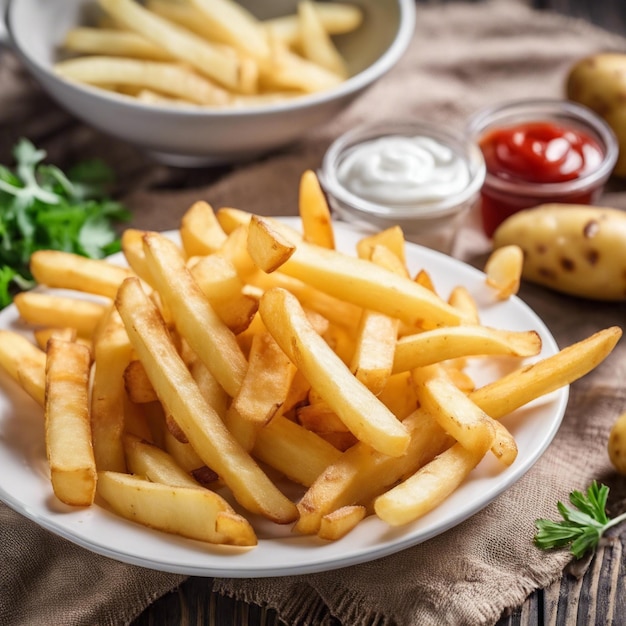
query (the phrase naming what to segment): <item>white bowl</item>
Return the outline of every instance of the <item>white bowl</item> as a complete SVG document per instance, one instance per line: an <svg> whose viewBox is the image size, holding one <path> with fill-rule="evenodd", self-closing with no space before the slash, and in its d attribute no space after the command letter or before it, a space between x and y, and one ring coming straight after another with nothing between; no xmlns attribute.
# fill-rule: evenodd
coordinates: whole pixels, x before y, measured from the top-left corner
<svg viewBox="0 0 626 626"><path fill-rule="evenodd" d="M363 9L365 18L357 31L337 38L337 45L346 59L351 77L336 88L281 103L234 110L210 110L146 104L93 87L75 84L56 75L51 68L58 56L58 48L69 28L80 23L93 0L9 0L6 12L6 23L10 43L27 68L51 96L74 115L98 130L134 144L162 161L177 165L197 165L234 162L251 158L293 142L313 126L330 119L365 89L391 69L407 48L414 30L415 18L414 0L351 0ZM261 2L248 1L248 8L261 19L294 12L298 0L265 0Z"/></svg>

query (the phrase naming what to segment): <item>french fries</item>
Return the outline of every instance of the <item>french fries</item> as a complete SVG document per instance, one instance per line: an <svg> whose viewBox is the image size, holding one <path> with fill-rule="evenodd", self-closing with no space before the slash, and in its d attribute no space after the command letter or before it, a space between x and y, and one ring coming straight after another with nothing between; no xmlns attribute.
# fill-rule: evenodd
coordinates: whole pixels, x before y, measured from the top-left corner
<svg viewBox="0 0 626 626"><path fill-rule="evenodd" d="M342 3L302 2L294 13L263 22L234 0L192 0L182 3L159 0L98 0L106 16L99 26L77 25L67 32L62 45L65 56L56 62L55 70L68 80L91 85L150 104L220 108L237 108L275 103L337 86L349 77L349 70L333 39L333 35L349 33L359 28L364 17L359 7Z"/></svg>
<svg viewBox="0 0 626 626"><path fill-rule="evenodd" d="M158 396L168 411L176 420L189 440L204 462L221 476L232 490L235 496L247 509L266 516L279 523L288 523L296 517L295 506L276 488L253 460L234 440L213 408L206 402L178 354L156 309L144 293L137 279L130 278L123 283L118 293L116 304L129 334L130 341L142 360Z"/></svg>
<svg viewBox="0 0 626 626"><path fill-rule="evenodd" d="M518 245L509 245L498 248L491 253L485 265L486 279L487 285L494 289L497 298L501 300L507 299L518 292L520 286L523 262L523 251Z"/></svg>
<svg viewBox="0 0 626 626"><path fill-rule="evenodd" d="M287 355L303 373L305 377L337 414L346 425L359 439L368 443L373 448L393 456L401 456L406 450L409 440L408 434L399 421L367 388L354 377L350 371L312 327L296 298L284 289L277 288L265 292L260 304L259 312L268 330Z"/></svg>
<svg viewBox="0 0 626 626"><path fill-rule="evenodd" d="M45 409L45 431L46 449L54 494L64 503L75 506L90 506L94 501L96 486L96 466L89 424L89 391L88 387L90 356L87 348L79 344L53 339L48 344L45 370L46 382Z"/></svg>
<svg viewBox="0 0 626 626"><path fill-rule="evenodd" d="M327 201L316 174L311 170L307 170L302 174L299 189L299 199L298 203L304 240L334 250L335 242L331 215Z"/></svg>
<svg viewBox="0 0 626 626"><path fill-rule="evenodd" d="M246 519L230 510L216 494L208 490L191 487L178 487L174 489L169 485L151 481L132 475L108 471L98 473L98 493L109 505L115 511L123 517L163 531L210 543L250 546L256 545L257 539L253 529Z"/></svg>
<svg viewBox="0 0 626 626"><path fill-rule="evenodd" d="M62 296L39 290L18 295L15 305L23 329L32 328L32 340L14 330L0 329L0 368L41 407L52 493L71 506L105 506L121 516L145 526L215 544L252 548L258 543L255 520L292 526L296 535L315 535L326 542L339 540L372 514L391 527L407 524L433 510L470 477L485 456L491 455L503 470L517 461L516 429L501 420L519 408L581 378L609 356L623 332L613 326L542 358L542 338L535 329L515 330L485 326L471 291L459 284L444 295L429 268L409 269L402 230L394 228L360 238L354 254L335 248L333 224L320 197L313 172L304 173L299 191L300 231L274 219L227 208L215 211L205 202L194 203L180 222L180 244L164 234L128 229L121 240L128 267L43 251L33 254L34 273L43 284L65 290ZM508 371L479 386L468 363L502 363L505 358ZM491 269L498 298L514 294L506 264L493 259Z"/></svg>
<svg viewBox="0 0 626 626"><path fill-rule="evenodd" d="M115 265L103 260L89 258L75 254L53 250L39 250L32 254L30 260L30 269L35 280L40 284L48 287L69 289L103 296L111 299L115 297L118 288L123 280L133 274L128 268Z"/></svg>
<svg viewBox="0 0 626 626"><path fill-rule="evenodd" d="M219 318L185 266L184 258L173 242L158 234L151 233L144 236L144 249L148 266L160 293L170 310L180 310L186 313L177 318L178 324L177 329L231 397L237 394L243 381L247 367L247 362L236 341L235 336Z"/></svg>
<svg viewBox="0 0 626 626"><path fill-rule="evenodd" d="M80 336L87 337L92 335L106 313L107 307L105 303L77 299L70 297L32 291L18 293L13 300L23 322L36 326L63 328L74 328Z"/></svg>

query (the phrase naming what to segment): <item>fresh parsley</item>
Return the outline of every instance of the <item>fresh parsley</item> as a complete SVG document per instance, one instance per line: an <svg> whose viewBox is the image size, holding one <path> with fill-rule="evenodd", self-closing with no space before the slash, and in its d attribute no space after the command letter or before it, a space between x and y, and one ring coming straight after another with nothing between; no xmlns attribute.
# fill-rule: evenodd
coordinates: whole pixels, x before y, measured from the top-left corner
<svg viewBox="0 0 626 626"><path fill-rule="evenodd" d="M0 165L0 308L7 306L17 292L34 286L29 267L30 254L39 249L57 249L93 258L102 258L120 249L120 240L114 229L114 222L129 220L130 212L118 202L106 197L107 186L112 182L112 172L105 164L98 160L87 161L65 172L55 166L44 163L46 152L36 148L28 139L21 139L14 148L15 169Z"/></svg>
<svg viewBox="0 0 626 626"><path fill-rule="evenodd" d="M605 531L626 519L626 513L612 519L606 514L606 507L609 490L607 486L593 481L585 493L575 490L570 493L569 499L574 508L569 507L561 502L556 503L558 510L563 518L562 522L545 519L538 519L535 523L538 530L534 539L535 544L540 548L545 550L567 546L576 558L582 557L588 550L595 549Z"/></svg>

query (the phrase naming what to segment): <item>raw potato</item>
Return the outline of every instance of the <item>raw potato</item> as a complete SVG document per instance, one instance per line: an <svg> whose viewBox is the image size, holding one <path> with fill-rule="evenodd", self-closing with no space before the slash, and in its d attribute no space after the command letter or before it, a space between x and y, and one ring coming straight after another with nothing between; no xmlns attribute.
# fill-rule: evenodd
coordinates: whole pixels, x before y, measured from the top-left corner
<svg viewBox="0 0 626 626"><path fill-rule="evenodd" d="M599 53L584 58L577 62L570 70L568 74L565 87L567 97L571 100L586 106L591 109L604 119L613 130L617 138L619 147L619 156L613 173L618 176L626 176L626 53Z"/></svg>
<svg viewBox="0 0 626 626"><path fill-rule="evenodd" d="M505 220L494 233L493 244L496 248L512 244L518 244L524 252L523 279L546 286L560 292L591 299L607 301L626 300L626 212L613 208L560 204L547 204L519 212Z"/></svg>
<svg viewBox="0 0 626 626"><path fill-rule="evenodd" d="M626 412L624 412L616 420L610 432L608 442L608 454L611 462L617 471L622 474L626 474Z"/></svg>

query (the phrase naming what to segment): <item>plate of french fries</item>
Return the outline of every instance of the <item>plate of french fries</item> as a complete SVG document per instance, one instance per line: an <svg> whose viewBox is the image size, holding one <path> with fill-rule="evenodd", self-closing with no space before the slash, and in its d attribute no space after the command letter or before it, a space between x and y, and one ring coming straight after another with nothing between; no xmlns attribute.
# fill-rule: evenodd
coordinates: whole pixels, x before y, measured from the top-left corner
<svg viewBox="0 0 626 626"><path fill-rule="evenodd" d="M315 173L307 170L300 180L298 216L278 219L197 201L186 211L177 230L165 233L127 229L122 235L122 253L102 261L45 249L32 255L31 268L39 287L16 296L14 304L0 312L0 499L46 529L96 553L158 570L204 576L255 577L317 572L373 560L430 539L475 514L524 475L545 451L558 429L567 405L568 385L590 371L610 353L622 332L610 327L561 349L542 320L517 297L520 258L512 248L491 257L483 272L437 252L406 242L399 227L369 234L332 219Z"/></svg>

